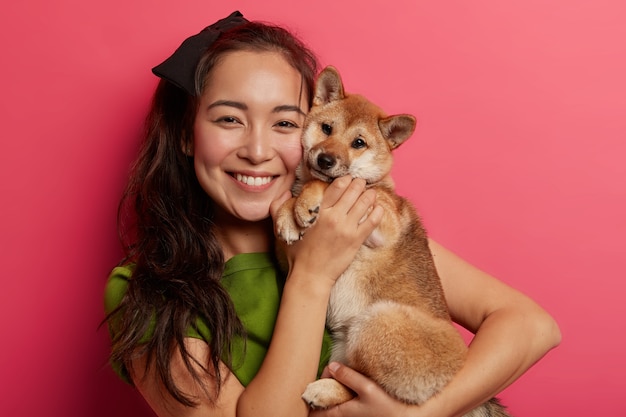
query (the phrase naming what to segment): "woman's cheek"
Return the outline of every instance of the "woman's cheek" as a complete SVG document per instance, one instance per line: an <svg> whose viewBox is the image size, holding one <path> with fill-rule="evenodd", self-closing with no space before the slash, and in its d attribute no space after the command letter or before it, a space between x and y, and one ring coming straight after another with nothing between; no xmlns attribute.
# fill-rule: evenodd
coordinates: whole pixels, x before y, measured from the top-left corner
<svg viewBox="0 0 626 417"><path fill-rule="evenodd" d="M286 166L289 171L295 171L300 162L302 158L302 151L303 153L300 137L298 134L297 138L292 139L283 145L282 149L282 158Z"/></svg>

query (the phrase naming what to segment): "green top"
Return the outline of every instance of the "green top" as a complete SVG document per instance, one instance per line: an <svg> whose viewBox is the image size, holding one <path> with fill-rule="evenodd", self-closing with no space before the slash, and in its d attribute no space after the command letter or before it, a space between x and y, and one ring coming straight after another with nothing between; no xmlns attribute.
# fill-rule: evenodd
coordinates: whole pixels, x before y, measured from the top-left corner
<svg viewBox="0 0 626 417"><path fill-rule="evenodd" d="M237 255L227 261L221 282L230 295L238 316L247 332L244 353L244 341L240 338L234 339L232 348L233 366L232 372L245 387L252 380L258 371L266 354L275 324L285 278L278 273L270 255L266 253L248 253ZM105 310L107 314L118 306L125 293L134 268L132 264L114 268L111 273L105 289ZM197 323L198 331L190 327L187 332L187 336L209 341L210 335L208 329L202 318L198 318ZM329 334L325 331L320 360L319 373L328 362L330 355L331 340ZM112 367L121 378L128 381L128 376L122 364L112 362ZM109 325L109 331L113 334L116 330Z"/></svg>

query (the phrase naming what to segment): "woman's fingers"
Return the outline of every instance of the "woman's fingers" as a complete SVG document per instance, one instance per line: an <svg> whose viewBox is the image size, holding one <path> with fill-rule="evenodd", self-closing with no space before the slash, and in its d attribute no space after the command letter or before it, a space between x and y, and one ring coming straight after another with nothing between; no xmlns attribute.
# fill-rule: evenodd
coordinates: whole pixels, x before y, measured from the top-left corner
<svg viewBox="0 0 626 417"><path fill-rule="evenodd" d="M373 390L377 390L380 388L373 381L362 374L349 367L340 364L336 362L333 362L328 365L328 371L332 377L346 386L359 395L365 394Z"/></svg>
<svg viewBox="0 0 626 417"><path fill-rule="evenodd" d="M339 233L343 233L347 236L351 236L349 245L358 248L380 223L384 212L383 208L376 205L377 192L373 189L366 189L366 180L345 176L336 179L325 190L321 207L320 219L326 218L317 222L328 223L331 229L339 238Z"/></svg>
<svg viewBox="0 0 626 417"><path fill-rule="evenodd" d="M340 177L332 181L324 193L324 198L322 202L322 209L326 209L331 207L344 208L346 213L363 192L365 189L365 180L357 178L353 179L347 175L343 177Z"/></svg>
<svg viewBox="0 0 626 417"><path fill-rule="evenodd" d="M387 394L377 383L356 371L346 366L335 363L331 363L327 368L331 376L349 388L357 394L355 398L337 406L322 410L315 410L310 413L308 417L377 417L381 415L405 415L409 414L407 409L411 408L411 415L418 415L419 409L399 401Z"/></svg>
<svg viewBox="0 0 626 417"><path fill-rule="evenodd" d="M365 180L357 178L353 179L347 175L336 179L329 185L325 191L321 207L323 209L331 209L338 213L334 216L348 215L346 221L351 222L356 220L360 226L369 217L371 223L378 224L382 215L382 209L380 208L374 213L375 208L376 192L372 189L366 189L366 184Z"/></svg>

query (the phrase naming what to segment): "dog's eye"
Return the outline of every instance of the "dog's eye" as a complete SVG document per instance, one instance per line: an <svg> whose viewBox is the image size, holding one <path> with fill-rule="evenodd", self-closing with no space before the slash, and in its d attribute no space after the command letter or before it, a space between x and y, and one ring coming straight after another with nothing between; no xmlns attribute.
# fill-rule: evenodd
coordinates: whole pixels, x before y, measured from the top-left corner
<svg viewBox="0 0 626 417"><path fill-rule="evenodd" d="M367 146L367 143L362 138L358 137L351 143L352 148L357 149L361 149Z"/></svg>
<svg viewBox="0 0 626 417"><path fill-rule="evenodd" d="M321 128L324 134L325 134L328 136L330 136L332 132L332 126L328 124L324 123L321 126Z"/></svg>

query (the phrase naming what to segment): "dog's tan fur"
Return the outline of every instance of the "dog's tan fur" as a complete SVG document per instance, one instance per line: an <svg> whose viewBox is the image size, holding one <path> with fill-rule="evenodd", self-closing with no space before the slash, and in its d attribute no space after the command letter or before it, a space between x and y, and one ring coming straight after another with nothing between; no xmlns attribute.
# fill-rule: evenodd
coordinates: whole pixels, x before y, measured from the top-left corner
<svg viewBox="0 0 626 417"><path fill-rule="evenodd" d="M386 210L381 224L359 251L352 263L337 281L332 290L327 315L327 324L332 333L334 342L331 360L341 362L369 376L395 397L408 403L421 404L443 388L464 363L468 348L451 322L441 284L435 268L424 228L412 204L395 193L390 174L392 163L392 151L412 135L415 127L415 117L408 115L389 116L362 96L345 94L340 76L334 68L328 66L318 77L313 105L305 123L303 137L304 155L293 197L279 209L276 223L278 236L288 244L300 238L315 222L324 190L333 179L345 175L362 178L377 191L377 203ZM322 379L309 385L302 398L313 407L324 408L339 404L352 398L353 394L333 379ZM503 408L494 400L474 410L469 416L508 416Z"/></svg>

